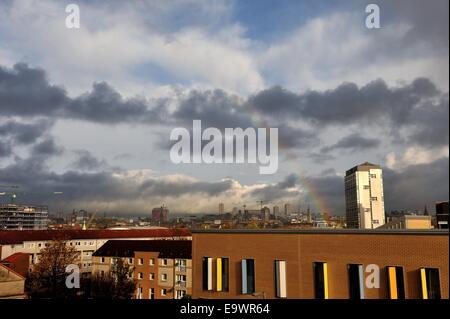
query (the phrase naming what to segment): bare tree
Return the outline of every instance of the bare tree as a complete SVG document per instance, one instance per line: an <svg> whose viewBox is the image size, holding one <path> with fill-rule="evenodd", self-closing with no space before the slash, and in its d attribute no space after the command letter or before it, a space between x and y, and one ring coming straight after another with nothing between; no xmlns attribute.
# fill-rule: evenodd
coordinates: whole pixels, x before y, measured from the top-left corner
<svg viewBox="0 0 450 319"><path fill-rule="evenodd" d="M91 297L98 299L132 299L136 287L136 283L132 278L134 268L127 265L122 258L117 258L111 268L111 271L104 274L103 275L98 273L94 274L91 279Z"/></svg>
<svg viewBox="0 0 450 319"><path fill-rule="evenodd" d="M26 288L29 298L66 298L75 296L77 292L77 289L70 289L66 287L66 267L71 264L77 264L79 257L79 252L73 247L68 245L64 240L59 239L53 241L41 250L37 264L33 268L32 272L28 276L26 282Z"/></svg>

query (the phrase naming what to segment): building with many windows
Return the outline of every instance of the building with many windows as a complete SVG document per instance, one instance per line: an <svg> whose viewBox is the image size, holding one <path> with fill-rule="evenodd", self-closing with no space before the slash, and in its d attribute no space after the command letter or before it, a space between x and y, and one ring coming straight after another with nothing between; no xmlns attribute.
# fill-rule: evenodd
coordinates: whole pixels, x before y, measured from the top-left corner
<svg viewBox="0 0 450 319"><path fill-rule="evenodd" d="M108 242L93 254L93 273L98 273L103 274L110 271L112 266L118 258L122 258L133 270L133 277L137 283L135 294L135 299L181 299L187 295L191 295L192 291L191 246L191 240L154 240L150 241L134 240L119 241L113 240Z"/></svg>
<svg viewBox="0 0 450 319"><path fill-rule="evenodd" d="M189 230L185 229L126 229L122 230L78 230L14 231L0 231L0 261L16 253L25 253L30 254L30 261L31 267L39 261L39 255L41 250L53 240L60 239L67 241L68 245L75 247L80 253L79 260L81 267L80 269L82 273L90 273L92 270L92 257L93 253L109 240L131 240L136 239L143 240L166 239L170 240L191 239L191 235Z"/></svg>
<svg viewBox="0 0 450 319"><path fill-rule="evenodd" d="M449 243L447 230L198 230L192 230L193 298L233 299L238 298L277 298L310 299L314 298L333 299L361 298L374 299L430 299L449 298Z"/></svg>
<svg viewBox="0 0 450 319"><path fill-rule="evenodd" d="M356 166L346 172L345 181L346 216L347 228L372 229L379 227L385 223L385 213L384 202L383 181L382 170L380 166L366 162Z"/></svg>
<svg viewBox="0 0 450 319"><path fill-rule="evenodd" d="M31 206L27 205L7 204L0 204L0 230L43 230L47 228L48 216L48 206Z"/></svg>

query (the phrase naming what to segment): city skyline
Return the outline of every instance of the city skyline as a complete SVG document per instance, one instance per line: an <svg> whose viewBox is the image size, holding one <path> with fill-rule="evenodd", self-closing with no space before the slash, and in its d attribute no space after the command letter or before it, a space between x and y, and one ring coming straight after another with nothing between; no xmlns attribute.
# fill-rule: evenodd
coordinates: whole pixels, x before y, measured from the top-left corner
<svg viewBox="0 0 450 319"><path fill-rule="evenodd" d="M300 201L315 211L345 216L344 176L347 170L366 161L380 165L383 169L385 205L387 211L433 207L435 202L448 200L449 161L448 50L448 1L435 1L424 7L420 1L380 1L382 27L372 31L364 26L366 1L318 3L314 1L251 2L194 0L155 3L151 1L135 3L80 1L81 29L64 28L65 4L54 1L19 1L0 3L0 185L17 185L29 195L18 195L17 203L48 205L52 213L81 209L105 211L117 214L151 214L151 210L164 204L174 213L198 213L217 212L218 203L224 203L226 212L238 203L258 207L257 201L267 201L269 209L278 204L281 213L288 202L295 211ZM193 120L201 120L205 127L225 128L230 127L277 127L279 131L279 169L275 175L260 175L256 164L174 164L169 161L170 131L176 127L191 127ZM54 190L63 192L63 196L49 196Z"/></svg>

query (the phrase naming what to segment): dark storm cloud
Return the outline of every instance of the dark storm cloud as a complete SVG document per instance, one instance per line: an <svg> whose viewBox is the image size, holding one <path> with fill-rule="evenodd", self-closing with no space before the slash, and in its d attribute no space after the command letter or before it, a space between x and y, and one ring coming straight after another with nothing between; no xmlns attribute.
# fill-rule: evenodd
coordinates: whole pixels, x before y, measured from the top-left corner
<svg viewBox="0 0 450 319"><path fill-rule="evenodd" d="M45 161L40 160L36 155L27 159L18 159L15 163L0 169L0 179L2 183L27 187L19 191L32 192L39 191L43 195L35 196L31 194L21 196L21 202L29 201L38 204L44 204L53 203L53 207L78 207L77 202L85 201L102 202L115 202L139 200L150 200L155 197L173 196L177 197L185 195L204 194L208 196L218 195L232 188L232 181L228 180L213 182L206 182L182 179L174 180L147 178L141 181L131 178L118 178L114 175L123 172L117 169L108 171L90 172L83 172L70 170L63 173L55 173L46 166ZM54 191L63 192L62 196L46 195ZM142 208L143 212L148 208Z"/></svg>
<svg viewBox="0 0 450 319"><path fill-rule="evenodd" d="M80 150L75 152L76 153L78 157L71 165L74 168L80 170L84 170L88 171L97 170L103 168L105 168L107 164L105 160L101 160L97 158L92 154L88 151L84 150Z"/></svg>
<svg viewBox="0 0 450 319"><path fill-rule="evenodd" d="M11 155L12 153L12 148L9 142L4 142L0 140L0 158L3 157L7 157Z"/></svg>
<svg viewBox="0 0 450 319"><path fill-rule="evenodd" d="M250 116L242 112L238 98L223 91L224 90L204 91L198 91L194 90L186 97L182 99L178 108L172 115L173 119L182 123L192 126L192 120L194 119L201 120L204 127L214 127L222 129L228 127L239 127L244 128L249 127L253 127Z"/></svg>
<svg viewBox="0 0 450 319"><path fill-rule="evenodd" d="M22 123L15 121L9 121L3 124L0 124L0 136L6 137L4 136L12 137L13 141L18 144L31 144L33 143L46 132L48 131L52 124L49 120L41 120L34 123Z"/></svg>
<svg viewBox="0 0 450 319"><path fill-rule="evenodd" d="M64 106L68 100L66 92L63 88L49 84L45 71L40 69L30 68L25 64L15 64L12 70L0 66L0 115L20 116L27 118L38 115L47 116L55 116Z"/></svg>
<svg viewBox="0 0 450 319"><path fill-rule="evenodd" d="M393 88L388 87L383 80L377 80L360 87L352 83L344 83L332 90L322 91L310 91L300 94L294 93L280 87L275 87L261 91L246 101L221 90L192 91L186 96L178 97L178 105L171 114L168 110L168 100L160 99L149 100L137 97L126 99L106 82L94 83L91 91L71 99L62 88L50 85L43 70L31 68L24 64L16 64L13 69L0 68L0 114L7 116L63 118L78 119L105 124L134 123L177 126L181 125L191 127L193 118L202 120L202 126L222 128L231 127L255 127L261 118L269 127L279 127L280 141L287 147L304 146L318 141L313 133L303 128L290 126L282 121L301 119L309 121L316 129L331 125L382 125L393 130L408 125L410 139L421 145L448 143L448 123L443 120L448 114L448 93L442 94L429 79L419 78L408 84ZM19 137L24 142L31 141L38 131L30 132Z"/></svg>
<svg viewBox="0 0 450 319"><path fill-rule="evenodd" d="M301 195L299 191L295 189L289 189L298 186L299 178L294 173L285 177L282 181L272 185L267 185L262 188L256 189L250 193L250 195L261 200L266 201L274 201L286 197L293 197Z"/></svg>
<svg viewBox="0 0 450 319"><path fill-rule="evenodd" d="M384 183L385 205L387 211L396 210L409 209L413 210L423 208L425 204L432 208L435 202L440 201L447 201L449 198L449 162L448 158L443 158L427 164L412 165L400 171L396 171L385 168L383 170Z"/></svg>
<svg viewBox="0 0 450 319"><path fill-rule="evenodd" d="M73 99L69 97L64 89L49 83L44 70L32 68L25 64L16 64L12 69L0 68L0 115L9 116L20 116L26 118L37 116L43 116L51 118L63 118L82 119L88 121L108 124L123 123L149 123L160 121L165 109L163 101L155 101L151 108L148 104L151 103L141 98L124 99L121 95L105 82L94 83L92 90Z"/></svg>
<svg viewBox="0 0 450 319"><path fill-rule="evenodd" d="M344 150L353 151L364 150L376 147L380 145L380 141L378 139L370 138L363 137L358 134L354 133L343 138L336 143L332 145L324 147L321 150L322 152L327 153L336 150Z"/></svg>
<svg viewBox="0 0 450 319"><path fill-rule="evenodd" d="M443 0L424 1L420 0L398 0L394 1L386 0L382 0L377 2L380 6L381 12L383 19L389 23L405 23L411 27L405 36L401 44L409 47L417 42L425 43L429 43L431 49L447 52L449 47L449 0Z"/></svg>
<svg viewBox="0 0 450 319"><path fill-rule="evenodd" d="M293 93L280 87L274 87L260 92L249 99L248 103L251 108L259 111L263 114L271 116L280 116L286 119L293 118L303 118L319 124L326 125L334 124L343 125L351 124L356 121L373 122L384 118L395 124L401 124L407 121L414 107L424 100L433 97L438 97L439 93L434 84L427 79L420 78L407 85L397 88L389 88L383 80L377 80L360 87L353 83L343 83L334 89L321 92L312 90L302 94Z"/></svg>
<svg viewBox="0 0 450 319"><path fill-rule="evenodd" d="M93 83L92 91L84 94L72 100L65 109L66 116L96 122L108 124L133 122L136 123L149 123L161 121L161 116L164 112L164 108L156 107L153 109L149 109L147 100L140 98L123 99L121 95L106 82Z"/></svg>
<svg viewBox="0 0 450 319"><path fill-rule="evenodd" d="M150 180L143 183L140 188L140 191L144 193L150 193L157 196L180 196L188 194L202 193L209 196L216 196L226 191L230 190L232 186L232 180L227 180L216 182L207 182L183 180L176 181L166 180Z"/></svg>
<svg viewBox="0 0 450 319"><path fill-rule="evenodd" d="M64 148L62 146L58 146L52 138L49 138L45 140L36 144L32 147L32 153L34 156L45 157L49 157L62 154L64 152Z"/></svg>

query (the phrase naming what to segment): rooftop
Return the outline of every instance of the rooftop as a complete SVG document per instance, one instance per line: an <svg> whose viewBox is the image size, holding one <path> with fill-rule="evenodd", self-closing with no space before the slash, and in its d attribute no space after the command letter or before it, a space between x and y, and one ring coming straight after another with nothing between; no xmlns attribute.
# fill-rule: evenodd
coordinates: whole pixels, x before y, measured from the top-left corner
<svg viewBox="0 0 450 319"><path fill-rule="evenodd" d="M134 257L134 252L159 252L159 258L171 258L192 259L192 244L190 240L111 240L107 242L92 255L95 256L102 256L125 257Z"/></svg>
<svg viewBox="0 0 450 319"><path fill-rule="evenodd" d="M190 231L194 234L198 233L225 234L310 234L308 235L321 234L333 235L338 234L353 234L376 235L444 235L448 236L449 233L447 229L443 230L439 229L423 230L395 229L375 229L371 230L357 229L198 229Z"/></svg>
<svg viewBox="0 0 450 319"><path fill-rule="evenodd" d="M75 230L14 230L0 231L0 245L11 244L20 244L26 241L41 241L59 239L69 240L80 239L106 239L131 238L176 237L182 237L191 236L190 230L186 229L140 229L118 230Z"/></svg>
<svg viewBox="0 0 450 319"><path fill-rule="evenodd" d="M346 175L349 175L357 171L367 171L371 169L381 169L381 166L369 162L365 162L363 163L358 165L346 171Z"/></svg>

